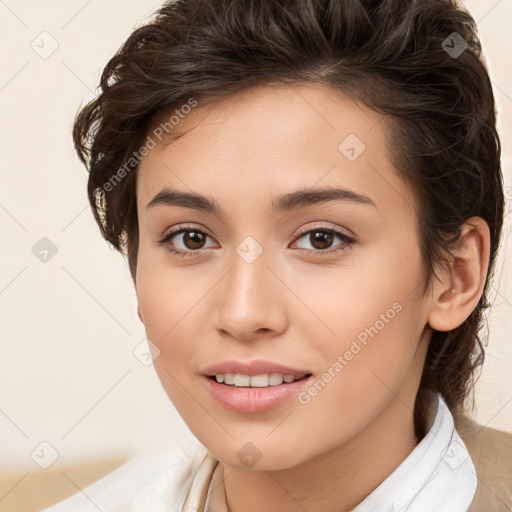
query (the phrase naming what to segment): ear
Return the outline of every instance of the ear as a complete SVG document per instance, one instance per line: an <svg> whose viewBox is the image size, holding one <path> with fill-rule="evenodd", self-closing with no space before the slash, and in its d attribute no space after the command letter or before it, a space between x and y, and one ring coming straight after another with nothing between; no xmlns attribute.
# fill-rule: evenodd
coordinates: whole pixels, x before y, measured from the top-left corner
<svg viewBox="0 0 512 512"><path fill-rule="evenodd" d="M454 329L462 324L476 307L480 299L484 289L489 262L490 252L490 233L487 223L479 217L472 217L463 225L459 243L456 249L451 251L453 255L448 268L439 280L435 279L434 290L431 309L429 313L428 322L433 329L439 331L448 331Z"/></svg>
<svg viewBox="0 0 512 512"><path fill-rule="evenodd" d="M137 314L141 322L144 323L144 322L142 318L139 305L137 305Z"/></svg>

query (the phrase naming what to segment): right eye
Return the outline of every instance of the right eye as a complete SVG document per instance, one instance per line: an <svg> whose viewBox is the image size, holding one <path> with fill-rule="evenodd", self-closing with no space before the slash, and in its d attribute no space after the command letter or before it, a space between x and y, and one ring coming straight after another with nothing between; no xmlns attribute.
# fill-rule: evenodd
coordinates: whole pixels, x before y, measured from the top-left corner
<svg viewBox="0 0 512 512"><path fill-rule="evenodd" d="M165 246L167 250L172 253L181 256L192 256L196 252L208 249L205 245L207 239L211 237L203 231L190 226L187 227L179 226L177 228L167 233L162 239L158 241L159 245Z"/></svg>

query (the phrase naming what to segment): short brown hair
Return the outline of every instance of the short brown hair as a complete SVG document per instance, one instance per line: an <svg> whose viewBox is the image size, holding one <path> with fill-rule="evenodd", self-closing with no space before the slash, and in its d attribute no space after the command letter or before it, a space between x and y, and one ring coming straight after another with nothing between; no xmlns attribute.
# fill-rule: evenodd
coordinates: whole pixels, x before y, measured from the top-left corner
<svg viewBox="0 0 512 512"><path fill-rule="evenodd" d="M78 112L73 133L77 153L89 169L88 197L103 236L117 249L127 254L133 279L137 263L138 233L135 187L138 160L133 157L144 141L156 115L184 104L192 98L214 100L251 87L268 84L320 83L330 85L384 115L394 166L410 181L417 198L419 240L430 283L437 264L443 262L449 249L458 239L463 222L476 215L489 225L491 254L485 290L477 306L463 324L450 332L433 332L415 407L415 428L420 439L424 435L427 389L441 393L452 410L461 405L471 389L477 368L482 364L484 352L478 333L482 323L503 220L504 197L500 162L501 147L497 132L494 97L473 18L452 0L219 0L181 0L165 3L151 22L135 30L103 70L100 95Z"/></svg>

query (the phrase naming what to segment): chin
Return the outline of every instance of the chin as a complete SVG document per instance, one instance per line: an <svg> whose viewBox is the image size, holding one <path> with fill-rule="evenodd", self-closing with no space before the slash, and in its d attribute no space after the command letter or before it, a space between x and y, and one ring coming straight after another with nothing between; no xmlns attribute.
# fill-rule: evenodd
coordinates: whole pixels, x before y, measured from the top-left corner
<svg viewBox="0 0 512 512"><path fill-rule="evenodd" d="M235 468L243 470L262 471L277 471L286 470L299 465L314 457L315 454L298 453L297 446L298 443L290 443L284 446L281 439L277 438L272 441L266 439L264 434L259 441L253 437L252 441L247 438L243 439L237 438L231 439L220 445L217 439L212 442L200 440L203 445L219 460L226 465Z"/></svg>

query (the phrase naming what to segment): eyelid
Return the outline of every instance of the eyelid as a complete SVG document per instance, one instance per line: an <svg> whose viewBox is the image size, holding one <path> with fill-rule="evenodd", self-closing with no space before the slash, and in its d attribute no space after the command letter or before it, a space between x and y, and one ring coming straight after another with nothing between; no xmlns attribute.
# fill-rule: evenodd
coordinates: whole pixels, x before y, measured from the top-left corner
<svg viewBox="0 0 512 512"><path fill-rule="evenodd" d="M196 226L189 224L178 224L170 229L165 231L163 235L159 239L159 243L163 241L168 238L177 234L181 231L197 231L205 234L213 238L206 229L201 226Z"/></svg>
<svg viewBox="0 0 512 512"><path fill-rule="evenodd" d="M310 226L301 229L296 236L294 240L312 231L330 231L335 232L355 242L356 241L355 234L351 231L345 228L341 228L334 224L324 222L318 225Z"/></svg>
<svg viewBox="0 0 512 512"><path fill-rule="evenodd" d="M157 244L163 246L167 244L170 240L181 233L189 231L193 231L201 233L213 240L215 240L213 236L209 234L207 230L202 227L196 227L191 225L185 224L178 224L178 225L169 230L162 236L156 241ZM177 249L170 252L175 252L180 254L197 253L204 251L209 249L199 249L195 251L185 251Z"/></svg>

